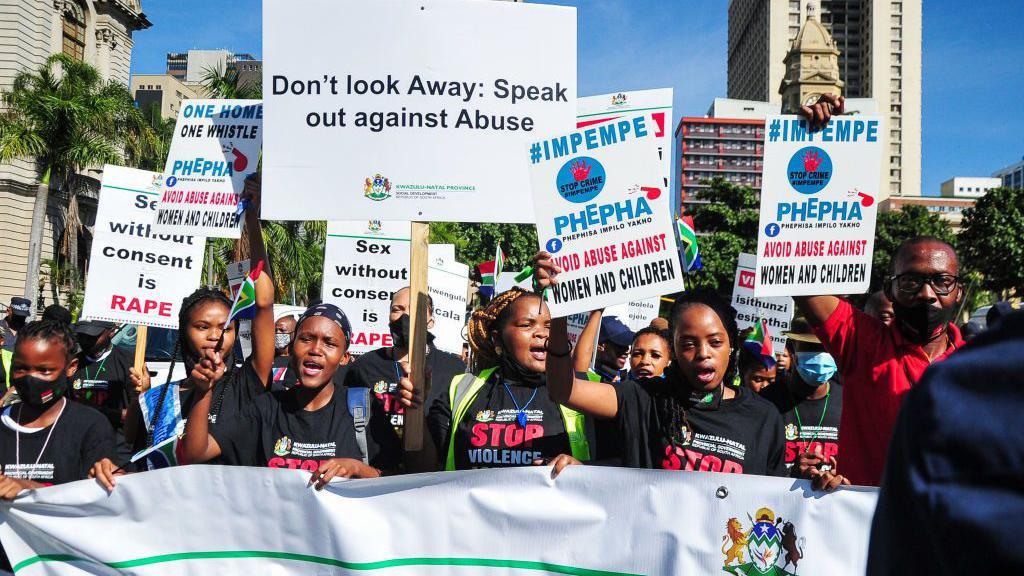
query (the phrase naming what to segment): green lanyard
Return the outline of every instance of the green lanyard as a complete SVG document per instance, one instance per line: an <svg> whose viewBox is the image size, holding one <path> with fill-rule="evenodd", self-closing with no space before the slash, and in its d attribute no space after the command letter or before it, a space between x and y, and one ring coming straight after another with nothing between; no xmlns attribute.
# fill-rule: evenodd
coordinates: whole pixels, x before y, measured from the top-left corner
<svg viewBox="0 0 1024 576"><path fill-rule="evenodd" d="M84 367L85 377L82 381L88 381L98 377L104 370L105 363L112 353L112 350L107 353L107 355L101 360L96 372L91 377L89 371L89 367Z"/></svg>
<svg viewBox="0 0 1024 576"><path fill-rule="evenodd" d="M825 416L827 412L829 399L831 391L829 385L829 390L826 394L825 398L824 407L817 425L817 430L808 442L806 451L809 451L811 445L817 437L819 433ZM802 432L803 426L798 407L794 405L794 412L797 420L798 428L798 439L802 438Z"/></svg>

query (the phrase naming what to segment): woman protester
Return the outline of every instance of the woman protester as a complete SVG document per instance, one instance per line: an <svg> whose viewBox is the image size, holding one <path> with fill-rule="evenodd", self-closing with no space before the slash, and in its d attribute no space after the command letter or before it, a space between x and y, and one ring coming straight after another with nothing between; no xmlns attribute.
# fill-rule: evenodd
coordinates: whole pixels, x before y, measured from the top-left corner
<svg viewBox="0 0 1024 576"><path fill-rule="evenodd" d="M664 379L627 380L615 386L576 377L568 356L569 348L564 318L553 320L548 346L551 357L547 364L548 386L554 400L591 416L616 419L621 433L624 464L631 467L707 471L785 476L782 418L772 405L747 389L727 386L736 370L737 330L734 309L714 293L697 291L678 295L669 318L674 361L666 370ZM544 289L557 282L560 270L545 251L536 256L536 281ZM842 477L825 472L813 479L816 486L831 488L842 482Z"/></svg>
<svg viewBox="0 0 1024 576"><path fill-rule="evenodd" d="M591 311L573 354L575 369L578 375L584 375L591 380L612 383L627 377L636 378L661 377L665 369L671 361L670 348L667 332L653 327L644 328L634 334L624 325L613 317L603 318L603 310ZM619 345L616 341L620 333L625 334L628 338ZM597 353L595 359L594 346L597 341ZM591 358L594 358L594 369L591 369ZM628 372L623 370L628 362Z"/></svg>
<svg viewBox="0 0 1024 576"><path fill-rule="evenodd" d="M581 414L553 401L546 388L545 368L550 356L546 346L551 322L550 311L537 295L516 287L495 296L487 306L473 312L468 324L468 338L478 370L452 379L448 394L442 394L430 407L427 424L447 470L552 464L555 476L566 466L589 460L589 445L586 439L584 418ZM567 348L561 358L566 364L571 362Z"/></svg>

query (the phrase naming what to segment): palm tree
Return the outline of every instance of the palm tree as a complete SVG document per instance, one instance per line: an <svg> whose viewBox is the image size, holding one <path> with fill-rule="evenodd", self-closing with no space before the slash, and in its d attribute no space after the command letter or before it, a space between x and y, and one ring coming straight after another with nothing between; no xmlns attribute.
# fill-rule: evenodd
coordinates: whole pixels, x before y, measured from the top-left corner
<svg viewBox="0 0 1024 576"><path fill-rule="evenodd" d="M0 161L10 161L19 158L34 160L40 181L34 205L25 293L34 303L37 295L44 222L51 182L54 178L60 192L64 192L69 198L65 211L63 251L72 266L77 266L77 235L82 226L78 216L79 173L87 167L111 163L122 163L126 157L135 158L142 156L153 144L153 137L141 114L134 106L128 89L122 84L104 81L94 68L63 54L57 54L48 58L38 70L21 72L16 76L11 90L3 94L4 111L0 116Z"/></svg>
<svg viewBox="0 0 1024 576"><path fill-rule="evenodd" d="M219 66L215 68L205 68L201 83L209 97L214 98L237 99L262 99L262 86L255 82L245 82L239 84L240 80L237 71L225 70Z"/></svg>

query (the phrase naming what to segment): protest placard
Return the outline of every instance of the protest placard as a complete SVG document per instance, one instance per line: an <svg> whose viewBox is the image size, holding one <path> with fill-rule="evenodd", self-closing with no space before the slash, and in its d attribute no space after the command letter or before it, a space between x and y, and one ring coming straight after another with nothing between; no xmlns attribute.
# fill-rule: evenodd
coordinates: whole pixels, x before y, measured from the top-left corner
<svg viewBox="0 0 1024 576"><path fill-rule="evenodd" d="M754 296L754 291L756 272L756 256L752 254L740 253L732 293L732 305L736 312L737 327L741 330L753 326L763 318L767 325L775 353L781 353L785 347L786 339L785 332L789 331L794 311L794 303L792 297L768 297L758 298Z"/></svg>
<svg viewBox="0 0 1024 576"><path fill-rule="evenodd" d="M448 262L456 262L456 253L454 244L430 244L429 249L429 254L432 260L435 258L441 258Z"/></svg>
<svg viewBox="0 0 1024 576"><path fill-rule="evenodd" d="M164 171L164 189L158 205L154 228L160 232L201 234L212 237L239 238L242 224L239 196L243 188L245 177L257 170L262 140L263 105L259 100L195 100L183 100Z"/></svg>
<svg viewBox="0 0 1024 576"><path fill-rule="evenodd" d="M291 0L264 1L264 91L269 118L263 166L263 217L284 220L376 218L386 209L390 219L417 221L533 222L533 216L522 146L544 134L572 130L576 105L576 8L519 3L446 0L397 1L306 0L299 11ZM313 58L309 55L345 54L345 58Z"/></svg>
<svg viewBox="0 0 1024 576"><path fill-rule="evenodd" d="M879 196L883 127L876 116L833 117L825 129L815 132L808 131L806 121L796 116L771 116L767 119L754 295L758 297L863 293L869 289L875 225Z"/></svg>
<svg viewBox="0 0 1024 576"><path fill-rule="evenodd" d="M226 264L226 274L231 298L234 299L248 274L250 270L250 260L247 259ZM238 333L237 337L244 356L247 357L251 354L252 348L252 321L249 319L244 319L239 321Z"/></svg>
<svg viewBox="0 0 1024 576"><path fill-rule="evenodd" d="M652 320L659 316L660 302L660 297L654 297L648 299L628 302L607 307L604 311L604 316L609 317L616 317L634 332L638 331L649 326Z"/></svg>
<svg viewBox="0 0 1024 576"><path fill-rule="evenodd" d="M199 286L206 238L177 234L162 234L155 231L152 222L162 187L162 175L158 173L117 166L106 165L103 172L82 313L82 318L178 329L178 313L182 300Z"/></svg>
<svg viewBox="0 0 1024 576"><path fill-rule="evenodd" d="M577 113L576 128L580 129L625 118L629 119L641 115L650 115L655 124L654 135L658 142L658 158L663 170L663 186L667 191L670 185L672 164L673 97L673 90L669 88L638 91L629 91L578 98L577 103Z"/></svg>
<svg viewBox="0 0 1024 576"><path fill-rule="evenodd" d="M552 254L555 263L564 270L547 297L554 318L681 290L683 283L669 195L660 185L662 172L657 157L657 141L654 136L655 124L649 115L607 123L536 141L527 147L531 163L531 186L534 198L539 246Z"/></svg>
<svg viewBox="0 0 1024 576"><path fill-rule="evenodd" d="M437 349L459 355L462 351L462 346L465 341L463 332L467 319L467 292L469 280L469 266L448 258L444 245L430 245L430 261L428 269L428 292L432 300L434 324L429 330L434 336L433 344Z"/></svg>
<svg viewBox="0 0 1024 576"><path fill-rule="evenodd" d="M322 297L324 301L336 304L343 309L352 324L353 336L349 351L354 354L361 354L373 349L391 346L393 341L387 324L391 297L396 291L409 284L410 244L410 222L363 220L352 221L328 222L324 264Z"/></svg>

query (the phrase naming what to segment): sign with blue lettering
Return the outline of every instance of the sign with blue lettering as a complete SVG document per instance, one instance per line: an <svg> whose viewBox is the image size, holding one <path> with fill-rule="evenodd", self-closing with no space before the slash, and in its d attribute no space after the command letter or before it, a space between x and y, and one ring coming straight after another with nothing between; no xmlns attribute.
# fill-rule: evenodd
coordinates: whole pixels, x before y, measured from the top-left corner
<svg viewBox="0 0 1024 576"><path fill-rule="evenodd" d="M531 142L527 148L531 168L530 176L540 249L549 251L557 265L564 270L555 286L548 292L547 301L555 318L683 290L683 283L669 193L663 185L663 171L658 155L657 122L648 114L631 116Z"/></svg>
<svg viewBox="0 0 1024 576"><path fill-rule="evenodd" d="M767 119L762 180L761 205L756 271L753 275L753 294L758 297L864 293L869 287L876 214L880 194L883 127L879 118L872 116L835 116L824 129L812 132L802 118L795 116L771 116Z"/></svg>
<svg viewBox="0 0 1024 576"><path fill-rule="evenodd" d="M208 237L240 238L243 212L239 199L246 176L256 171L262 144L263 105L259 100L187 100L182 103L164 171L164 184L153 227L163 233L185 233Z"/></svg>

